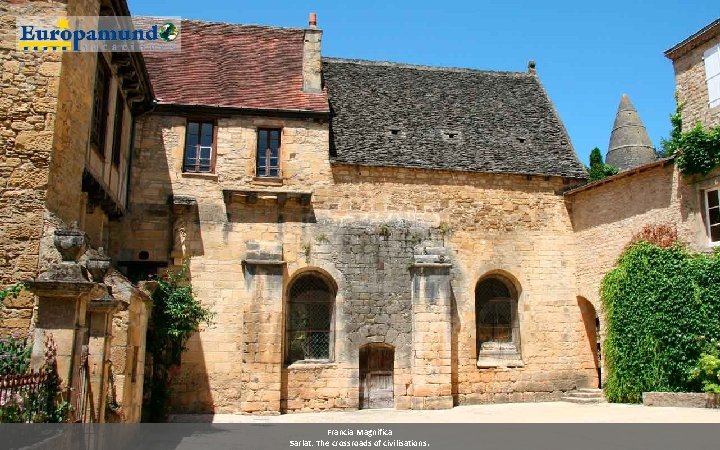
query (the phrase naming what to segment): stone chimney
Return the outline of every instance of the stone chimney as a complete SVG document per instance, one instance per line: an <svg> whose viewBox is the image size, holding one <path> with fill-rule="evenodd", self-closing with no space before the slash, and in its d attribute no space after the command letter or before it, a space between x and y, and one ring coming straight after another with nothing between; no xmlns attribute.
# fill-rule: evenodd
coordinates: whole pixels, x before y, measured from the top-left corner
<svg viewBox="0 0 720 450"><path fill-rule="evenodd" d="M607 164L617 167L621 171L626 170L652 162L656 160L656 154L646 129L628 96L623 93L611 134L606 160Z"/></svg>
<svg viewBox="0 0 720 450"><path fill-rule="evenodd" d="M308 27L305 31L303 54L303 92L319 92L322 90L321 79L321 50L322 30L317 28L317 14L313 12L309 14L309 22Z"/></svg>

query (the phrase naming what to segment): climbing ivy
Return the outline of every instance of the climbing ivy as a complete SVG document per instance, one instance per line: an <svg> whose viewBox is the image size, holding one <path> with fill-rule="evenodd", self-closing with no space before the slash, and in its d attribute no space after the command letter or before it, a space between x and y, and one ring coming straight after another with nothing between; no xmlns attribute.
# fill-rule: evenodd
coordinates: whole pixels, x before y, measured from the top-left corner
<svg viewBox="0 0 720 450"><path fill-rule="evenodd" d="M682 112L685 104L679 101L676 93L676 110L670 117L672 127L669 140L662 140L663 156L669 157L676 154L678 167L684 175L707 174L720 164L720 127L705 129L699 121L691 130L684 132L682 126Z"/></svg>
<svg viewBox="0 0 720 450"><path fill-rule="evenodd" d="M700 378L691 376L707 340L720 338L720 252L709 255L691 253L677 243L664 247L642 240L629 246L619 259L616 267L603 278L601 293L607 328L604 350L608 372L605 388L606 397L613 402L640 402L642 393L649 391L701 391Z"/></svg>
<svg viewBox="0 0 720 450"><path fill-rule="evenodd" d="M24 284L20 282L13 284L1 289L0 290L0 304L2 304L6 298L16 298L24 288Z"/></svg>
<svg viewBox="0 0 720 450"><path fill-rule="evenodd" d="M692 130L682 133L680 138L675 145L680 149L677 158L677 163L678 167L683 174L688 175L700 174L705 175L709 173L716 167L720 165L720 126L707 131L699 122Z"/></svg>

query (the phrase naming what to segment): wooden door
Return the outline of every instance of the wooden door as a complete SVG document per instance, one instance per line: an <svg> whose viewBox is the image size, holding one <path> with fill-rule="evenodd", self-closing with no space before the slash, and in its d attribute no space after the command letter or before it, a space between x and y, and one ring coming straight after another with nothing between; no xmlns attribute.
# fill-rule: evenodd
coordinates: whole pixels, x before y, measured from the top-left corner
<svg viewBox="0 0 720 450"><path fill-rule="evenodd" d="M394 357L394 349L390 347L371 344L362 348L360 352L360 409L394 408L393 379Z"/></svg>

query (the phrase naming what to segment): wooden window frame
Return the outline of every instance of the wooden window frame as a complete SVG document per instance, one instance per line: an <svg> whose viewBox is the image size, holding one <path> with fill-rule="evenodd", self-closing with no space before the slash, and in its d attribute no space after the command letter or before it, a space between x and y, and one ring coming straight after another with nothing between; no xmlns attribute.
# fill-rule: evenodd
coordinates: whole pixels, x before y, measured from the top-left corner
<svg viewBox="0 0 720 450"><path fill-rule="evenodd" d="M274 180L281 179L283 175L282 158L282 141L283 127L258 127L256 131L255 169L255 178L263 180ZM260 142L260 133L263 131L270 133L274 131L278 131L278 148L277 175L259 175L260 164L259 163L261 159L259 154L260 150L259 148ZM266 168L265 170L267 174L269 171L268 167L272 168L269 164L270 156L266 154L265 158Z"/></svg>
<svg viewBox="0 0 720 450"><path fill-rule="evenodd" d="M707 225L706 230L708 238L708 244L712 247L720 246L720 240L716 241L712 241L712 236L711 229L713 225L720 226L720 223L716 224L711 223L710 215L710 211L709 194L712 192L717 192L720 201L720 188L711 188L703 191L704 209L704 213ZM720 202L718 207L712 207L712 209L720 209Z"/></svg>
<svg viewBox="0 0 720 450"><path fill-rule="evenodd" d="M217 147L217 139L218 129L217 120L198 117L187 117L185 125L185 138L183 146L182 169L182 173L189 174L215 174L216 169ZM194 122L199 124L199 132L201 133L203 124L212 124L213 127L212 140L210 162L210 171L192 170L188 170L186 163L186 157L189 128L189 124ZM198 143L197 148L201 147L200 143Z"/></svg>
<svg viewBox="0 0 720 450"><path fill-rule="evenodd" d="M107 139L107 128L109 121L110 88L112 83L112 72L103 55L98 52L98 61L96 71L96 76L93 94L93 116L92 114L90 139L91 145L95 150L104 162ZM98 85L101 74L104 78L104 85L100 87ZM98 111L98 106L101 111Z"/></svg>
<svg viewBox="0 0 720 450"><path fill-rule="evenodd" d="M121 159L122 149L123 128L125 119L125 101L119 86L116 93L116 95L112 139L113 139L112 146L112 162L114 166L119 167Z"/></svg>

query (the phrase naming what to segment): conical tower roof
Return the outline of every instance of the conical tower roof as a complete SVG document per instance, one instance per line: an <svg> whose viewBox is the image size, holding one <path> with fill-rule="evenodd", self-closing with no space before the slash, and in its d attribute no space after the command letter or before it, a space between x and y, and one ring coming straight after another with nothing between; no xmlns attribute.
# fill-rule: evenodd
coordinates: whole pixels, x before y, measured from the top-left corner
<svg viewBox="0 0 720 450"><path fill-rule="evenodd" d="M606 159L606 163L616 167L622 171L652 162L657 158L646 129L628 96L623 93L612 130Z"/></svg>

